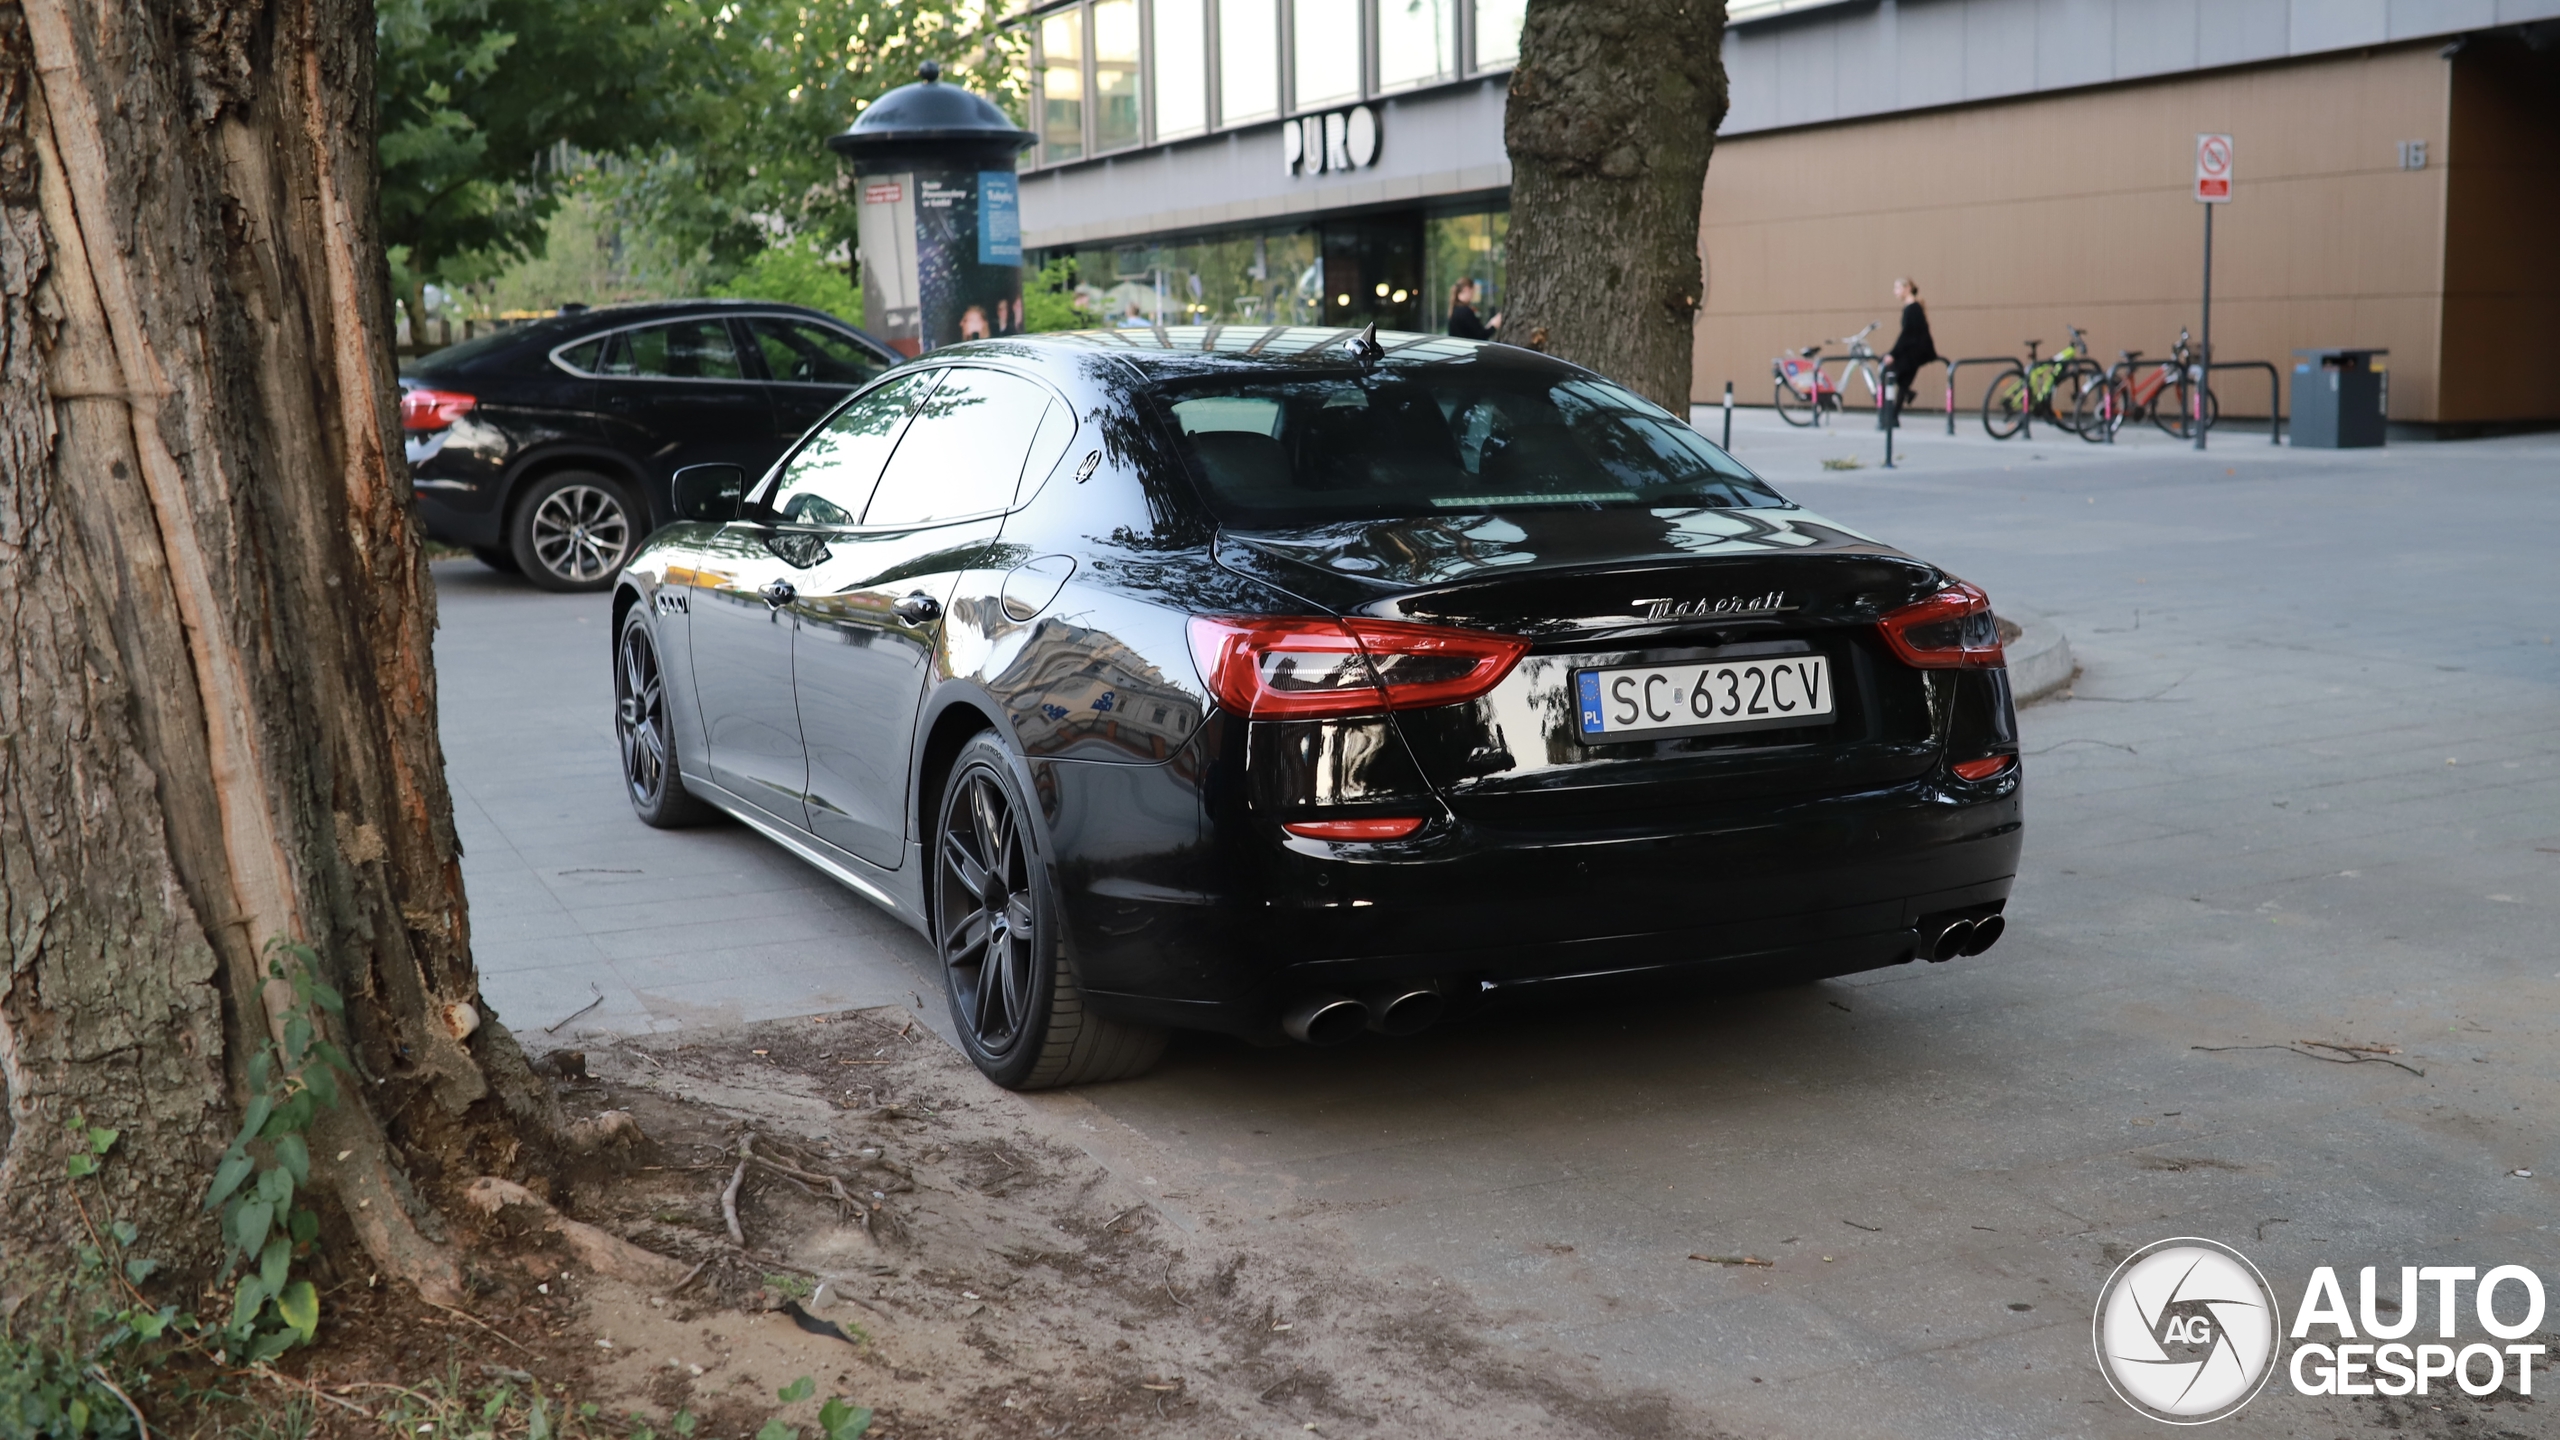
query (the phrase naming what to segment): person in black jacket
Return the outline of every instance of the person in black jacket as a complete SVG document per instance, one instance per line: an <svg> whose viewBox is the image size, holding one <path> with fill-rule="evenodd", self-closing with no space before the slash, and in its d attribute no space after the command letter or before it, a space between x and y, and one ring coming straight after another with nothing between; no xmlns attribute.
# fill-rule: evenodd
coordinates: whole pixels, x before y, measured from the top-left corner
<svg viewBox="0 0 2560 1440"><path fill-rule="evenodd" d="M1478 286L1473 278L1463 278L1453 286L1447 331L1453 337L1480 340L1492 340L1501 320L1498 313L1489 324L1477 316L1473 304L1478 296Z"/></svg>
<svg viewBox="0 0 2560 1440"><path fill-rule="evenodd" d="M1902 306L1899 333L1888 355L1888 369L1895 378L1894 399L1890 408L1897 413L1884 419L1882 423L1890 425L1898 422L1898 411L1924 367L1940 359L1933 342L1927 316L1916 282L1906 276L1894 281L1894 294Z"/></svg>

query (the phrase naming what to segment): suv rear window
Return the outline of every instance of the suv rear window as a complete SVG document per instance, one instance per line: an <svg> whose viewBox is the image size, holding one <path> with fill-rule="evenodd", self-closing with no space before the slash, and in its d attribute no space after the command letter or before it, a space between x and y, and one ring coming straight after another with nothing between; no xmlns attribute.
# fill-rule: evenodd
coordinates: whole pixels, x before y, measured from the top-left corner
<svg viewBox="0 0 2560 1440"><path fill-rule="evenodd" d="M1381 371L1369 374L1238 376L1176 384L1162 392L1214 511L1227 523L1247 526L1545 507L1769 508L1791 503L1667 411L1614 384L1588 378L1493 374L1452 368L1444 373Z"/></svg>

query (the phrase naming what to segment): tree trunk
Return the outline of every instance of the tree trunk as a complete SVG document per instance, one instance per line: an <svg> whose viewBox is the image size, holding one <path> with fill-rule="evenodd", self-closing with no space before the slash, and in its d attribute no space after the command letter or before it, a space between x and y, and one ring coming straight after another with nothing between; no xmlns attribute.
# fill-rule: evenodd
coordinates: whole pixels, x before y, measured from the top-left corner
<svg viewBox="0 0 2560 1440"><path fill-rule="evenodd" d="M7 1102L0 1166L0 1280L12 1298L61 1259L85 1223L64 1192L64 1126L76 1113L124 1132L103 1173L108 1203L181 1278L217 1259L201 1206L214 1159L231 1137L248 1056L281 1024L263 949L275 937L307 941L347 1003L341 1041L361 1074L313 1127L311 1188L337 1236L359 1239L373 1269L448 1304L464 1293L461 1265L430 1201L488 1170L512 1170L518 1123L557 1117L476 991L429 654L435 612L397 445L387 271L376 226L372 7L368 0L0 0L0 658L0 936L0 1074Z"/></svg>
<svg viewBox="0 0 2560 1440"><path fill-rule="evenodd" d="M1685 418L1691 400L1694 324L1703 289L1698 249L1703 182L1728 100L1720 54L1726 8L1720 0L1529 0L1504 126L1514 173L1503 338L1606 372Z"/></svg>

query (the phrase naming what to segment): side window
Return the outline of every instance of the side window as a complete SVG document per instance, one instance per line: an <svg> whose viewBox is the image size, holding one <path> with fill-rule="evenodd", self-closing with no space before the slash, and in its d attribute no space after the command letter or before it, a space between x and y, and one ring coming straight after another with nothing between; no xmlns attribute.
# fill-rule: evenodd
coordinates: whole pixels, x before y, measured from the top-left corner
<svg viewBox="0 0 2560 1440"><path fill-rule="evenodd" d="M745 379L743 367L726 320L718 315L669 322L620 332L607 353L601 374L620 377L736 380Z"/></svg>
<svg viewBox="0 0 2560 1440"><path fill-rule="evenodd" d="M555 358L573 371L590 375L599 373L604 352L613 337L596 338L562 349Z"/></svg>
<svg viewBox="0 0 2560 1440"><path fill-rule="evenodd" d="M931 387L931 372L903 377L857 399L827 422L787 463L767 504L789 524L829 527L857 525L871 497L873 487L916 400Z"/></svg>
<svg viewBox="0 0 2560 1440"><path fill-rule="evenodd" d="M1012 503L1031 443L1052 400L1045 388L1023 378L988 369L957 367L945 372L945 382L923 403L885 472L863 520L867 526L915 526L1007 509Z"/></svg>
<svg viewBox="0 0 2560 1440"><path fill-rule="evenodd" d="M781 317L759 316L746 321L771 378L777 381L857 386L868 382L888 367L888 363L847 336L816 324Z"/></svg>

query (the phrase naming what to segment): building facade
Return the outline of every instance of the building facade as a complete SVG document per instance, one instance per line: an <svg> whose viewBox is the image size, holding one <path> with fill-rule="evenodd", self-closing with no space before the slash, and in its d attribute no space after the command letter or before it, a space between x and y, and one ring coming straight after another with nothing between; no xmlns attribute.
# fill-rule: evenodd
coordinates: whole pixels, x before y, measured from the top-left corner
<svg viewBox="0 0 2560 1440"><path fill-rule="evenodd" d="M2200 318L2202 216L2190 190L2197 132L2235 136L2234 197L2216 216L2215 343L2218 357L2286 362L2298 346L2387 346L2393 419L2451 426L2560 419L2560 398L2522 353L2560 320L2560 269L2547 264L2560 204L2560 0L1734 0L1725 51L1733 103L1706 185L1700 238L1708 282L1697 336L1696 395L1766 403L1774 355L1879 322L1877 349L1891 343L1894 277L1920 280L1940 350L1951 356L2018 354L2032 338L2049 354L2079 325L2102 360L2128 349L2159 355ZM1523 0L1082 0L1033 12L1037 148L1026 156L1022 219L1034 259L1074 256L1087 303L1113 323L1314 322L1439 329L1456 279L1475 278L1501 307L1509 177L1500 122ZM2264 383L2237 376L2216 383L2227 414L2264 414Z"/></svg>

